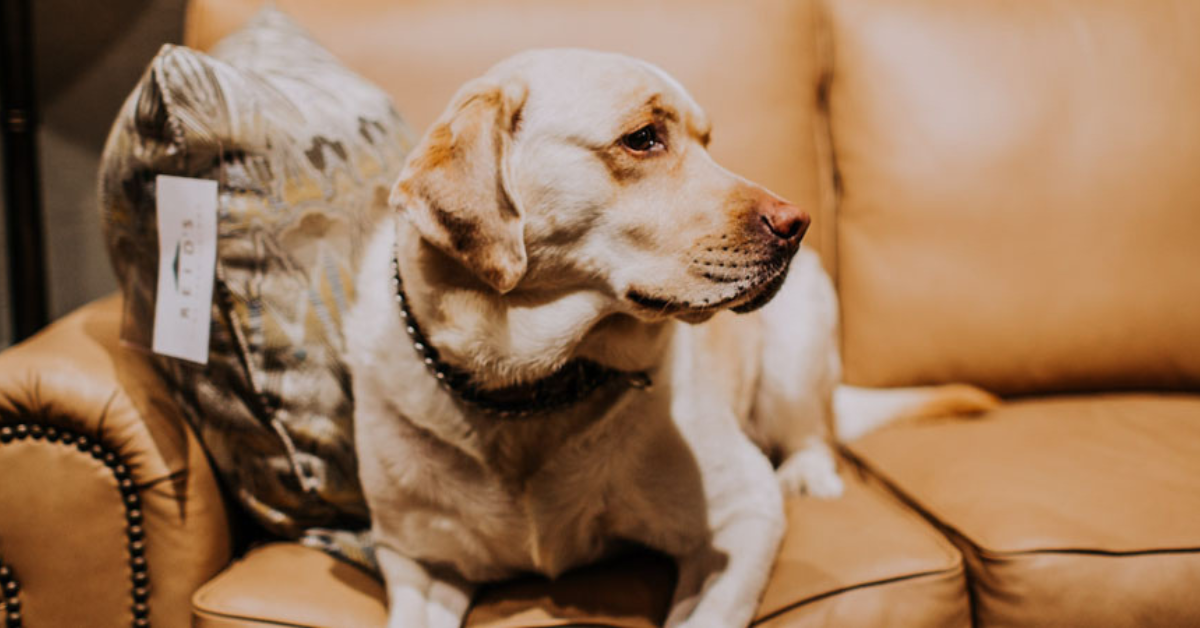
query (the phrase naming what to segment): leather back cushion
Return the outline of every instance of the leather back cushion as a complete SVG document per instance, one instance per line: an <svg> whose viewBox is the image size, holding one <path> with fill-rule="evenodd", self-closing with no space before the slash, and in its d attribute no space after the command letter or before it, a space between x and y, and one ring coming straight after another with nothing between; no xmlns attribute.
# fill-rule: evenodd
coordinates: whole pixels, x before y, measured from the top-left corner
<svg viewBox="0 0 1200 628"><path fill-rule="evenodd" d="M856 384L887 385L966 380L1006 393L1119 387L1183 388L1200 381L1200 253L1200 175L1200 5L1191 1L1069 0L1049 2L922 0L755 0L751 3L681 0L647 3L630 0L518 0L513 2L406 0L276 0L354 69L385 88L419 132L438 114L458 85L508 54L533 46L574 45L621 51L653 61L680 78L716 122L712 152L720 162L815 211L815 224L806 240L839 275L847 378ZM261 0L192 0L188 10L187 43L203 49L248 18ZM825 209L832 170L829 137L838 172L837 224ZM829 75L829 135L817 113L818 82Z"/></svg>
<svg viewBox="0 0 1200 628"><path fill-rule="evenodd" d="M676 77L708 112L715 126L711 151L720 164L777 192L814 213L815 224L805 242L820 250L822 222L818 213L815 96L817 66L812 52L815 6L810 0L754 0L735 4L718 0L666 0L658 3L635 0L523 0L500 2L489 0L276 0L275 4L297 20L350 67L387 91L418 134L442 111L459 86L509 55L534 47L585 47L624 53L654 62ZM191 0L184 38L189 46L204 49L245 20L263 0Z"/></svg>
<svg viewBox="0 0 1200 628"><path fill-rule="evenodd" d="M832 0L828 14L833 65L830 98L833 149L840 180L837 241L847 378L861 385L896 385L967 379L1003 394L1115 388L1186 388L1200 385L1200 6L1192 0L1073 0L1046 2L927 0Z"/></svg>

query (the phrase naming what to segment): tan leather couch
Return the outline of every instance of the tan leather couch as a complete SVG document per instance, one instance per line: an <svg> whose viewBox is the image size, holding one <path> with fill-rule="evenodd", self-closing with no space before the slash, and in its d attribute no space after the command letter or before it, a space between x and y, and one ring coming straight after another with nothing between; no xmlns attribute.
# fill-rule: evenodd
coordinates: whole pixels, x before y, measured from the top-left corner
<svg viewBox="0 0 1200 628"><path fill-rule="evenodd" d="M352 67L389 90L414 127L424 129L460 83L509 53L531 46L574 45L623 51L652 60L682 79L717 122L712 150L720 162L812 209L819 226L809 237L836 278L843 304L843 345L848 381L874 387L969 380L1006 396L1007 405L986 417L898 424L845 447L846 497L830 502L801 499L788 504L790 530L758 616L764 626L1200 626L1200 3L1184 0L957 0L551 1L279 0ZM364 573L296 544L276 543L233 557L228 510L203 453L140 357L117 342L120 302L111 297L76 312L0 358L0 598L9 625L46 626L371 626L385 619L382 587ZM485 589L467 620L471 626L648 625L662 618L674 575L667 560L638 556L570 574L557 582L528 579ZM187 43L203 48L247 18L256 3L248 0L196 0L188 12Z"/></svg>

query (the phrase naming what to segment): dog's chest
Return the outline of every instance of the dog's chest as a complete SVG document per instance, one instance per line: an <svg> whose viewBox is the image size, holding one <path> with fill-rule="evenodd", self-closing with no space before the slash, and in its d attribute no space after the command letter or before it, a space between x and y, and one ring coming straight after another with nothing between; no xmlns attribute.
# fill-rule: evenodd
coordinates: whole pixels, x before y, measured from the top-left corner
<svg viewBox="0 0 1200 628"><path fill-rule="evenodd" d="M404 446L414 448L407 462L422 469L409 468L399 480L410 496L408 503L393 511L397 517L389 533L398 536L407 553L432 563L450 564L471 580L494 580L525 571L555 576L574 566L597 560L617 543L619 520L629 515L613 511L627 482L622 472L631 463L602 443L615 426L603 425L591 430L539 429L534 426L510 426L480 435L473 451L443 452L430 456L419 450L434 445L405 437Z"/></svg>

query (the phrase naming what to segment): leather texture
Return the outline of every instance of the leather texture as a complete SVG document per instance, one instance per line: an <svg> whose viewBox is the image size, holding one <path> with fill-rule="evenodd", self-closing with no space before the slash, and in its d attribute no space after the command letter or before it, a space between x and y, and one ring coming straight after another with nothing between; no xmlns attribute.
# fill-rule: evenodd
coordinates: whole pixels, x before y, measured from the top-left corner
<svg viewBox="0 0 1200 628"><path fill-rule="evenodd" d="M970 618L963 561L956 548L882 487L853 472L846 475L847 496L835 501L800 499L788 503L789 531L757 616L767 626L882 625L895 620L912 627L967 626ZM195 625L199 628L276 625L298 626L381 625L385 617L385 592L379 582L319 551L293 544L280 543L255 549L199 590L194 599ZM473 627L504 628L583 625L638 628L660 625L666 614L674 583L674 567L668 559L645 552L570 572L555 581L538 578L519 579L484 587L478 594L464 625Z"/></svg>
<svg viewBox="0 0 1200 628"><path fill-rule="evenodd" d="M313 0L278 0L349 65L386 88L418 130L429 123L461 82L519 47L568 43L621 50L655 61L686 83L717 123L713 151L725 164L804 205L819 205L817 240L828 264L837 253L848 374L853 382L872 385L968 380L1002 392L1198 387L1198 229L1200 106L1200 6L1183 0L1062 0L1038 3L932 0L831 0L818 10L807 2L756 0L754 5L673 0L660 3L524 0L501 7L476 0L330 3ZM1148 394L1017 400L977 421L947 420L897 425L854 442L849 450L867 474L846 470L847 496L840 501L789 503L790 531L759 614L763 625L1062 625L1175 626L1199 624L1200 479L1200 396ZM230 557L222 503L196 445L146 371L116 345L118 304L95 304L0 357L0 421L49 416L103 437L130 459L146 502L153 624L178 626L188 613L186 595ZM0 550L22 583L26 625L94 625L96 616L129 625L118 596L85 588L128 577L119 543L121 510L95 461L26 441L0 447L1 467L22 483L0 482ZM275 544L254 551L206 584L195 597L194 622L201 627L380 625L385 614L380 583L314 549ZM477 625L652 624L669 592L670 567L652 562L590 580L518 581L483 591L470 619ZM252 0L197 0L189 4L188 43L204 48L248 18L258 5ZM631 591L620 614L580 616L620 591ZM79 493L78 508L32 517L54 508L64 485ZM828 210L837 201L837 232ZM831 118L816 114L827 101Z"/></svg>
<svg viewBox="0 0 1200 628"><path fill-rule="evenodd" d="M0 483L0 503L5 504L0 530L4 561L9 564L20 584L21 614L25 624L58 626L89 625L96 618L109 618L90 625L103 626L129 626L133 621L127 550L124 544L126 515L117 483L103 463L69 445L29 439L0 445L0 464L5 480ZM62 584L67 582L78 604L61 604ZM68 522L87 521L88 525L76 528ZM80 572L95 575L89 578L73 577Z"/></svg>
<svg viewBox="0 0 1200 628"><path fill-rule="evenodd" d="M850 446L854 455L950 533L967 557L977 622L982 625L1200 626L1200 603L1195 584L1200 581L1200 428L1200 397L1189 395L1098 395L1013 402L979 420L935 421L900 425L867 436Z"/></svg>
<svg viewBox="0 0 1200 628"><path fill-rule="evenodd" d="M864 626L949 627L970 625L970 607L965 592L965 570L960 553L944 537L872 479L847 468L842 473L847 492L836 501L807 498L791 499L787 505L789 528L756 617L767 626Z"/></svg>
<svg viewBox="0 0 1200 628"><path fill-rule="evenodd" d="M386 622L385 593L381 583L361 569L339 561L322 551L291 543L276 543L253 549L198 590L193 597L193 628L224 628L230 626L383 626Z"/></svg>
<svg viewBox="0 0 1200 628"><path fill-rule="evenodd" d="M205 454L182 420L159 379L142 354L119 346L118 333L121 315L121 300L111 297L89 305L59 321L26 342L0 354L0 427L22 421L82 434L115 453L126 464L140 499L150 586L149 619L154 626L184 626L188 621L191 592L223 567L231 556L228 515ZM0 505L0 551L20 582L23 621L29 626L128 626L133 622L130 556L126 547L126 513L115 475L100 461L64 443L30 438L0 444Z"/></svg>
<svg viewBox="0 0 1200 628"><path fill-rule="evenodd" d="M959 628L972 626L969 603L961 587L964 571L908 577L872 586L852 588L811 600L789 612L770 616L753 625L769 628L817 628L894 626L899 627Z"/></svg>
<svg viewBox="0 0 1200 628"><path fill-rule="evenodd" d="M553 0L522 0L500 3L483 0L357 0L333 5L323 0L275 0L276 5L306 27L344 63L391 94L400 113L421 135L461 85L507 56L532 47L584 47L625 53L656 63L678 79L708 113L715 127L710 151L721 165L777 192L813 215L814 225L804 242L820 250L822 240L816 106L815 9L809 0L756 0L734 4L717 0L672 0L650 3L633 0L592 0L564 3ZM263 0L194 0L188 6L184 43L203 51L247 20Z"/></svg>
<svg viewBox="0 0 1200 628"><path fill-rule="evenodd" d="M886 386L967 381L1001 394L1124 389L1194 389L1200 385L1200 216L1199 212L1200 110L1200 5L1190 0L1073 0L1016 4L1000 0L830 0L831 77L829 95L832 141L840 183L837 247L847 381L863 386Z"/></svg>

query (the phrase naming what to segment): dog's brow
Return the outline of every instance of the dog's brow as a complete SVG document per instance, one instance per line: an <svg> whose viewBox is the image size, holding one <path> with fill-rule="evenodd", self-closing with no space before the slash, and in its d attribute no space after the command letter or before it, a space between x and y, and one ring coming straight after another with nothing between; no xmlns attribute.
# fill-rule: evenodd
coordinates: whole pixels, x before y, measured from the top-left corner
<svg viewBox="0 0 1200 628"><path fill-rule="evenodd" d="M706 147L710 144L712 129L711 124L705 118L697 119L689 115L688 124L688 132L699 141L702 145Z"/></svg>
<svg viewBox="0 0 1200 628"><path fill-rule="evenodd" d="M647 111L656 118L662 118L674 122L679 121L679 113L672 107L662 102L662 94L655 94L646 101L642 108L643 111Z"/></svg>
<svg viewBox="0 0 1200 628"><path fill-rule="evenodd" d="M670 105L663 102L663 94L655 93L647 99L643 105L638 109L638 116L649 116L655 119L663 119L673 122L678 122L681 118L680 112ZM697 139L702 145L707 146L711 139L711 125L703 114L695 115L690 113L686 116L685 125L688 134Z"/></svg>

